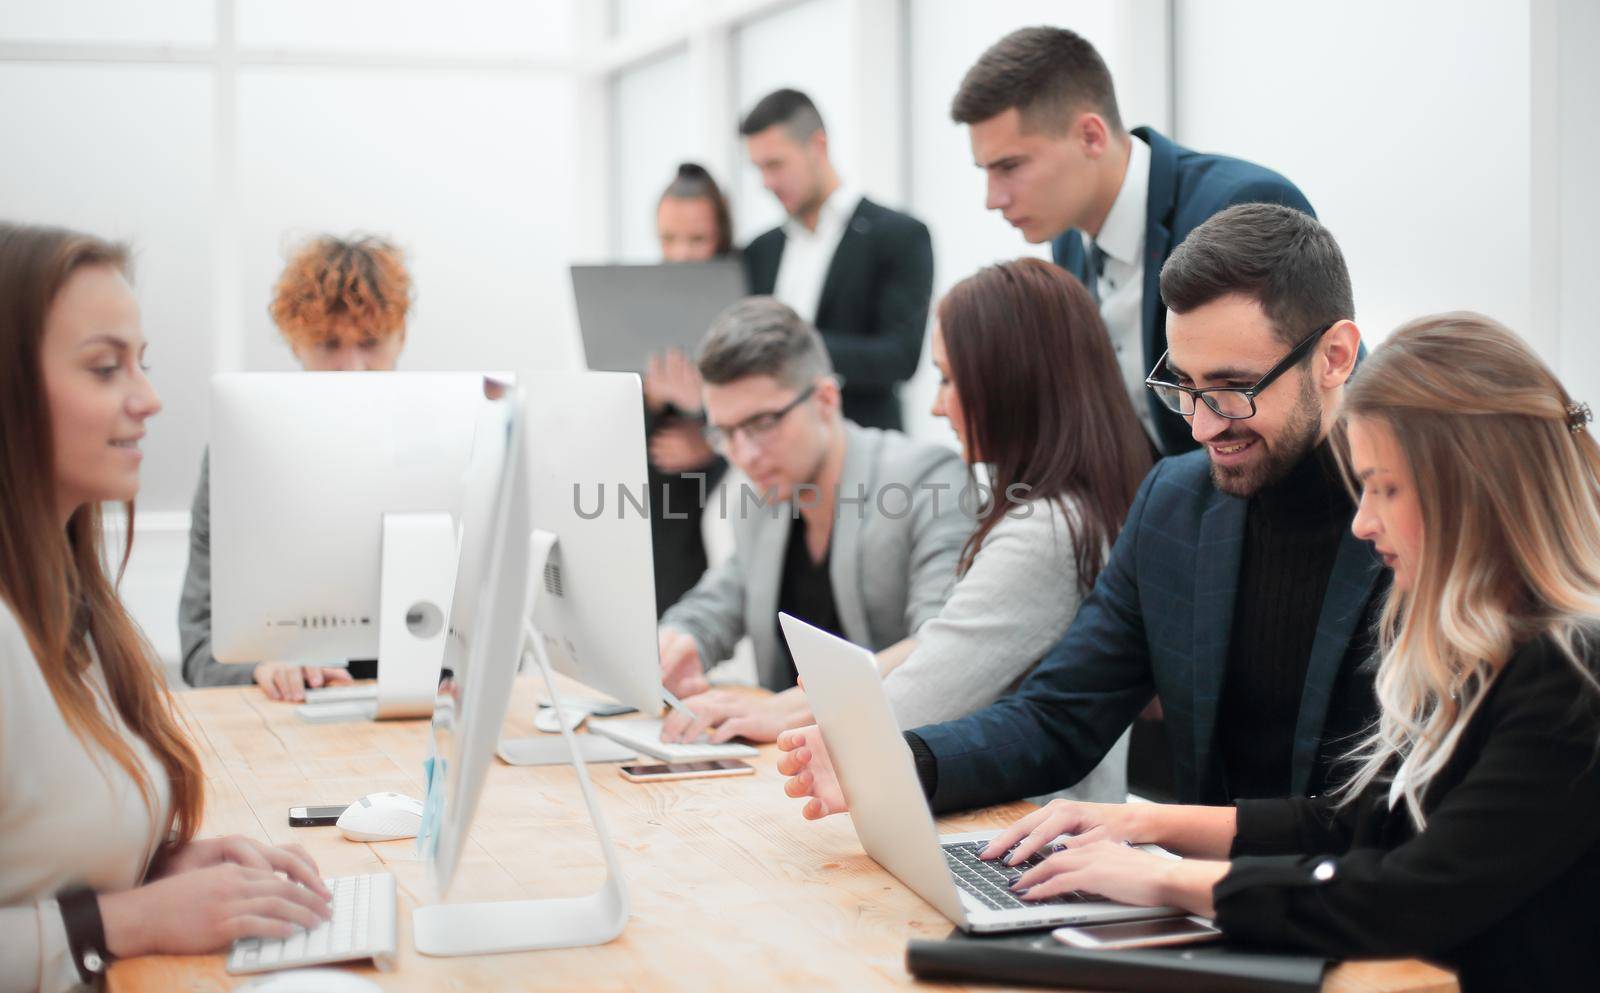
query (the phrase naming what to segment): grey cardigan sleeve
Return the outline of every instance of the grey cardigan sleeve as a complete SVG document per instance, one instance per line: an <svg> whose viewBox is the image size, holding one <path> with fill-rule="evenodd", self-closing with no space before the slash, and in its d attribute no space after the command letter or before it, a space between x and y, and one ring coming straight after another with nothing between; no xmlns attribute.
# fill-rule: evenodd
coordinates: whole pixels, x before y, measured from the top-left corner
<svg viewBox="0 0 1600 993"><path fill-rule="evenodd" d="M703 667L710 667L731 657L738 642L745 634L745 612L746 584L741 557L743 549L737 548L725 562L706 571L698 583L663 615L659 626L684 632L696 640Z"/></svg>
<svg viewBox="0 0 1600 993"><path fill-rule="evenodd" d="M940 614L952 593L962 548L972 529L972 517L962 511L963 490L969 485L968 469L955 452L941 450L937 459L910 487L912 524L906 589L905 628L908 637L916 637L921 628Z"/></svg>
<svg viewBox="0 0 1600 993"><path fill-rule="evenodd" d="M942 610L919 630L914 652L885 678L885 691L901 728L912 728L959 718L987 706L1014 686L1064 634L1080 603L1073 543L1063 509L1052 500L1034 500L1021 504L992 529L968 571L957 582Z"/></svg>
<svg viewBox="0 0 1600 993"><path fill-rule="evenodd" d="M242 685L252 683L254 668L249 665L223 665L213 657L211 649L211 593L209 529L209 451L202 458L199 482L191 508L190 553L179 608L179 626L184 682L195 687Z"/></svg>

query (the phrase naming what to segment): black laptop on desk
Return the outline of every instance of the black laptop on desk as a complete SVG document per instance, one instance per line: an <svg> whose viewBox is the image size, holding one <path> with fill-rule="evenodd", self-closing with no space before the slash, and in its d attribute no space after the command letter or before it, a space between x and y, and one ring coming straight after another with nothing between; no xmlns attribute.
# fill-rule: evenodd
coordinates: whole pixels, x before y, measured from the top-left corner
<svg viewBox="0 0 1600 993"><path fill-rule="evenodd" d="M726 308L747 294L743 268L736 258L719 258L707 262L648 265L572 265L571 275L587 366L590 370L642 373L650 356L672 347L692 356L714 319Z"/></svg>

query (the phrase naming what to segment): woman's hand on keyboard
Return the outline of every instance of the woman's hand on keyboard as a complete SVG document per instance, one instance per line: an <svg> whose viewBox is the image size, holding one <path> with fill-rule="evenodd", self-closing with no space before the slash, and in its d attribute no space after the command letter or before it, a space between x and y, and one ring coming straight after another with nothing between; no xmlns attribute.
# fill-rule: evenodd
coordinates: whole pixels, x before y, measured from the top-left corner
<svg viewBox="0 0 1600 993"><path fill-rule="evenodd" d="M1211 918L1216 913L1211 897L1214 886L1226 873L1230 865L1224 861L1177 860L1123 844L1101 841L1060 851L1021 875L1012 884L1012 889L1027 900L1043 900L1078 891L1137 906L1173 905Z"/></svg>
<svg viewBox="0 0 1600 993"><path fill-rule="evenodd" d="M148 880L168 877L221 864L232 864L279 873L309 889L326 900L333 896L323 882L314 860L301 845L272 846L243 835L230 836L192 841L161 859L152 867Z"/></svg>
<svg viewBox="0 0 1600 993"><path fill-rule="evenodd" d="M165 877L131 890L99 897L108 950L118 958L149 954L200 954L218 951L241 937L286 938L298 928L312 929L332 917L328 898L271 870L226 862Z"/></svg>
<svg viewBox="0 0 1600 993"><path fill-rule="evenodd" d="M1024 816L994 838L979 857L987 860L1006 856L1008 862L1021 862L1055 842L1062 835L1072 835L1075 843L1147 841L1138 822L1145 805L1089 803L1056 799Z"/></svg>
<svg viewBox="0 0 1600 993"><path fill-rule="evenodd" d="M802 811L805 819L818 819L833 814L845 812L848 808L819 728L815 725L784 731L777 739L778 747L784 754L779 757L778 768L787 778L784 789L787 796L809 798Z"/></svg>

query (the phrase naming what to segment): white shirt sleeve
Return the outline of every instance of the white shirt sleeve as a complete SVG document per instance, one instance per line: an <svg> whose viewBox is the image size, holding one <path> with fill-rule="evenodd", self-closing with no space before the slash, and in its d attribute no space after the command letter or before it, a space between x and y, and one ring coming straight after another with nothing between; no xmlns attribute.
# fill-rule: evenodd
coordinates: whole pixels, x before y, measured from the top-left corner
<svg viewBox="0 0 1600 993"><path fill-rule="evenodd" d="M29 905L0 908L0 993L62 993L82 986L70 952L64 923L56 900L49 899Z"/></svg>

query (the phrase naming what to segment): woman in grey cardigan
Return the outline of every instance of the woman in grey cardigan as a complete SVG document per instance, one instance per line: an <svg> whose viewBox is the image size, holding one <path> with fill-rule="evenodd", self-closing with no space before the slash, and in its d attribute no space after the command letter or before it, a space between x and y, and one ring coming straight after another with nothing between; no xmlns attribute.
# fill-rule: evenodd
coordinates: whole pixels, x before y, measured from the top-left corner
<svg viewBox="0 0 1600 993"><path fill-rule="evenodd" d="M909 728L960 717L986 706L1015 686L1064 633L1096 577L1152 458L1152 447L1138 422L1107 333L1092 299L1082 285L1059 268L1032 258L987 267L955 286L938 306L931 353L942 377L932 412L949 420L962 445L965 460L986 475L975 527L962 552L955 588L939 613L908 639L880 653L886 691L900 726ZM781 729L812 722L802 692L796 688L754 705L747 693L713 691L698 698L694 709L719 742L735 736L771 741ZM1125 794L1126 737L1072 793L1079 798L1122 798Z"/></svg>

